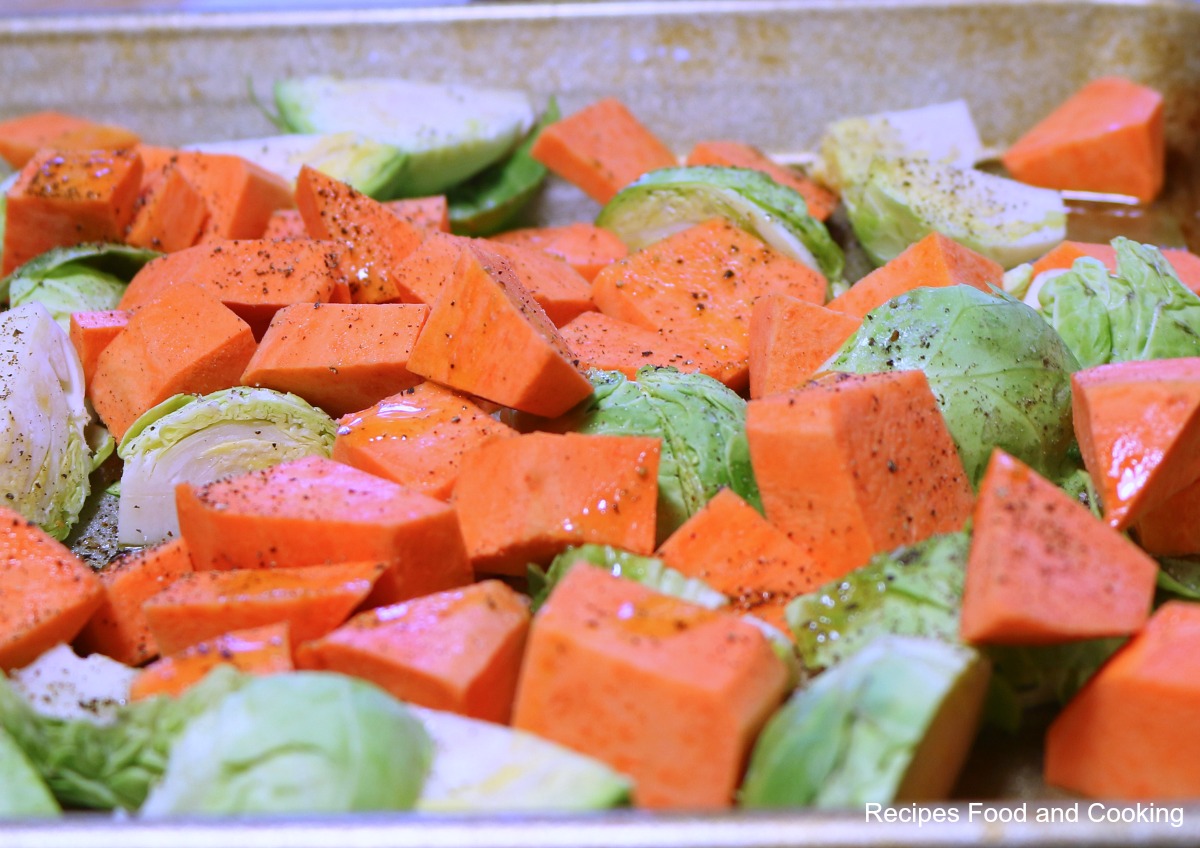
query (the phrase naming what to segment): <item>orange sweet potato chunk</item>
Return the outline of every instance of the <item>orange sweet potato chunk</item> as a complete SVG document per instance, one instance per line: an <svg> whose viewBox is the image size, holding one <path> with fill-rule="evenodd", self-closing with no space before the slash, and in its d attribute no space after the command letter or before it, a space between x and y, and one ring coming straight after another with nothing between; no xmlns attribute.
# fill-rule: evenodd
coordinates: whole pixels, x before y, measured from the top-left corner
<svg viewBox="0 0 1200 848"><path fill-rule="evenodd" d="M1085 369L1072 375L1072 408L1075 430L1085 465L1097 488L1106 521L1119 531L1134 525L1137 520L1200 477L1200 358L1176 359L1112 363Z"/></svg>
<svg viewBox="0 0 1200 848"><path fill-rule="evenodd" d="M142 605L142 613L163 654L172 654L227 632L286 622L296 642L319 638L342 624L367 596L390 563L370 560L290 568L214 570L187 572Z"/></svg>
<svg viewBox="0 0 1200 848"><path fill-rule="evenodd" d="M858 317L782 294L771 294L759 299L751 312L749 354L749 389L751 398L758 398L803 386L817 370L862 324Z"/></svg>
<svg viewBox="0 0 1200 848"><path fill-rule="evenodd" d="M717 379L736 391L744 389L749 378L747 364L740 359L728 359L728 351L703 339L666 328L652 330L597 312L584 312L560 328L563 339L579 362L581 368L620 372L632 381L640 368L649 365L675 368L684 373L702 373Z"/></svg>
<svg viewBox="0 0 1200 848"><path fill-rule="evenodd" d="M1162 93L1124 78L1112 76L1095 79L1082 87L1014 143L1002 156L1002 163L1017 180L1049 188L1125 194L1147 203L1156 197L1164 183L1165 143Z"/></svg>
<svg viewBox="0 0 1200 848"><path fill-rule="evenodd" d="M164 252L173 252L192 246L200 237L209 215L208 204L203 195L184 175L182 170L173 162L169 162L156 169L145 169L135 214L126 231L124 240L127 244Z"/></svg>
<svg viewBox="0 0 1200 848"><path fill-rule="evenodd" d="M513 429L488 414L469 398L435 383L427 381L381 400L369 408L348 415L340 420L333 450L333 459L441 500L449 500L458 476L462 454L491 438L502 438L517 435Z"/></svg>
<svg viewBox="0 0 1200 848"><path fill-rule="evenodd" d="M285 673L293 670L291 641L287 621L222 634L161 658L143 669L130 686L130 701L142 700L159 695L177 697L199 682L218 665L229 665L245 674L262 675Z"/></svg>
<svg viewBox="0 0 1200 848"><path fill-rule="evenodd" d="M969 285L985 292L990 292L990 286L1002 286L1004 270L998 263L937 233L932 233L907 248L897 256L859 281L828 304L829 309L862 318L869 312L895 297L918 287L943 287L957 285Z"/></svg>
<svg viewBox="0 0 1200 848"><path fill-rule="evenodd" d="M278 310L242 376L242 383L296 394L335 417L371 406L385 397L417 384L421 380L406 367L412 347L429 311L423 304L313 304L296 304Z"/></svg>
<svg viewBox="0 0 1200 848"><path fill-rule="evenodd" d="M465 584L472 578L456 510L447 504L343 464L319 457L308 457L199 487L181 483L175 494L182 536L187 540L196 570L250 568L281 568L354 561L379 561L391 563L366 601L367 606L392 603Z"/></svg>
<svg viewBox="0 0 1200 848"><path fill-rule="evenodd" d="M531 156L557 175L574 184L599 203L606 203L623 188L648 171L678 165L678 160L674 153L644 125L620 101L606 97L548 126L540 132L530 151Z"/></svg>
<svg viewBox="0 0 1200 848"><path fill-rule="evenodd" d="M383 206L396 215L409 223L422 227L449 233L450 229L448 205L445 196L432 196L423 198L409 198L385 202ZM278 209L272 215L263 238L281 239L288 238L307 238L309 234L299 210L295 209Z"/></svg>
<svg viewBox="0 0 1200 848"><path fill-rule="evenodd" d="M983 479L973 517L973 536L966 574L961 614L961 635L965 641L988 644L1047 644L1134 633L1146 622L1153 598L1158 570L1156 563L1129 540L1093 517L1089 510L1015 458L996 449Z"/></svg>
<svg viewBox="0 0 1200 848"><path fill-rule="evenodd" d="M787 633L790 629L784 617L784 608L790 600L840 576L813 559L730 489L723 489L664 541L656 554L665 564L689 577L698 578L729 597L734 609L755 615Z"/></svg>
<svg viewBox="0 0 1200 848"><path fill-rule="evenodd" d="M560 327L577 316L595 309L591 296L591 285L578 272L563 260L530 247L500 242L488 242L487 249L507 259L534 299L544 310L554 325Z"/></svg>
<svg viewBox="0 0 1200 848"><path fill-rule="evenodd" d="M1200 554L1200 478L1178 492L1167 497L1161 504L1146 511L1136 525L1137 539L1142 548L1152 555L1166 557Z"/></svg>
<svg viewBox="0 0 1200 848"><path fill-rule="evenodd" d="M1045 783L1091 797L1128 800L1190 800L1200 797L1200 772L1194 766L1200 759L1200 734L1195 733L1195 719L1200 702L1200 604L1173 601L1160 608L1141 631L1110 660L1067 705L1052 724L1046 738Z"/></svg>
<svg viewBox="0 0 1200 848"><path fill-rule="evenodd" d="M92 570L65 547L12 509L0 506L0 661L0 672L23 667L60 642L71 642L103 600L103 588Z"/></svg>
<svg viewBox="0 0 1200 848"><path fill-rule="evenodd" d="M392 277L396 286L407 294L405 299L432 306L453 277L457 263L466 245L471 243L470 239L437 230L425 230L418 246L393 268Z"/></svg>
<svg viewBox="0 0 1200 848"><path fill-rule="evenodd" d="M489 441L464 455L454 494L470 559L477 572L523 575L528 562L546 562L569 545L588 543L607 544L644 555L655 549L657 482L660 442L654 438L571 434L531 433L517 437Z"/></svg>
<svg viewBox="0 0 1200 848"><path fill-rule="evenodd" d="M916 371L860 375L841 374L799 390L750 401L747 411L747 433L752 463L767 517L828 573L843 574L867 562L872 554L916 542L935 534L960 530L973 508L974 498L956 449L924 374Z"/></svg>
<svg viewBox="0 0 1200 848"><path fill-rule="evenodd" d="M144 411L178 393L205 394L241 384L241 376L256 347L251 327L211 295L194 287L182 287L132 314L125 328L101 352L88 393L101 419L118 440Z"/></svg>
<svg viewBox="0 0 1200 848"><path fill-rule="evenodd" d="M601 312L652 331L667 328L725 346L729 359L745 360L748 356L751 309L758 298L777 292L815 303L824 303L827 282L817 271L777 252L748 233L719 218L712 219L665 238L603 269L593 281L593 299Z"/></svg>
<svg viewBox="0 0 1200 848"><path fill-rule="evenodd" d="M513 725L604 761L633 779L636 806L663 809L718 809L730 807L751 743L786 691L787 672L760 631L737 616L705 609L583 564L568 571L533 621L514 713Z"/></svg>
<svg viewBox="0 0 1200 848"><path fill-rule="evenodd" d="M261 338L276 313L286 306L298 303L325 302L331 300L338 285L345 284L340 266L341 248L334 243L311 240L280 242L263 239L243 239L201 244L157 258L148 263L133 277L120 302L120 308L132 311L186 286L200 289L212 295L250 325L256 339Z"/></svg>
<svg viewBox="0 0 1200 848"><path fill-rule="evenodd" d="M475 242L462 251L452 276L437 299L409 359L408 370L454 389L535 415L553 417L562 414L591 393L592 385L579 368L544 309L536 302L511 262Z"/></svg>
<svg viewBox="0 0 1200 848"><path fill-rule="evenodd" d="M190 555L183 540L178 538L162 544L130 553L106 566L99 574L104 596L103 602L92 616L77 638L75 646L82 654L100 653L131 666L140 665L161 653L141 607L149 599L165 589L181 576L192 571Z"/></svg>
<svg viewBox="0 0 1200 848"><path fill-rule="evenodd" d="M0 264L0 274L7 275L20 265L51 248L80 244L86 242L121 242L135 212L144 167L141 157L132 150L58 150L46 148L34 155L19 172L15 182L6 194L3 258Z"/></svg>
<svg viewBox="0 0 1200 848"><path fill-rule="evenodd" d="M148 171L172 164L203 197L208 213L198 239L202 242L215 242L228 239L256 239L262 237L274 211L294 206L290 185L286 180L237 155L209 153L140 145L137 149L144 159Z"/></svg>
<svg viewBox="0 0 1200 848"><path fill-rule="evenodd" d="M0 158L4 158L13 169L21 169L39 149L53 146L53 142L65 133L93 125L90 120L79 116L50 110L29 113L0 122Z"/></svg>
<svg viewBox="0 0 1200 848"><path fill-rule="evenodd" d="M77 312L71 314L69 326L69 337L82 365L85 379L85 385L90 385L96 370L100 355L108 345L125 328L130 314L122 309L101 311Z"/></svg>
<svg viewBox="0 0 1200 848"><path fill-rule="evenodd" d="M295 193L296 203L308 233L312 238L340 242L344 248L343 267L349 279L351 299L356 303L425 302L417 293L395 278L394 273L399 264L420 245L427 230L395 214L383 204L359 192L347 184L304 165L297 180Z"/></svg>
<svg viewBox="0 0 1200 848"><path fill-rule="evenodd" d="M296 653L299 667L334 671L370 680L403 701L506 725L510 718L529 621L528 599L498 581L491 580L362 613L324 638L302 644Z"/></svg>
<svg viewBox="0 0 1200 848"><path fill-rule="evenodd" d="M583 222L574 222L565 226L524 228L510 231L491 236L489 241L535 248L565 261L590 283L601 269L627 255L627 248L615 234L597 226Z"/></svg>

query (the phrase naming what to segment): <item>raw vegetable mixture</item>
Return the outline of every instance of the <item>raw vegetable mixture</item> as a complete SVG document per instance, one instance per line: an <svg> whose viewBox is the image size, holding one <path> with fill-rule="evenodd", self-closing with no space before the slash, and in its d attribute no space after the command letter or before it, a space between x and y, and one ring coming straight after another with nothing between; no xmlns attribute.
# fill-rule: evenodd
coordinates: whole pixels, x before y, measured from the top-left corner
<svg viewBox="0 0 1200 848"><path fill-rule="evenodd" d="M1177 245L1068 242L1065 192L1149 205L1164 187L1163 97L1127 79L1095 79L990 162L964 101L843 119L827 127L811 173L784 167L741 139L700 142L682 159L615 98L564 116L518 92L387 79L306 78L276 84L278 136L159 148L126 129L49 111L0 122L0 154L14 169L4 186L0 348L0 818L99 808L143 816L404 810L792 807L846 808L948 798L980 727L1014 733L1031 709L1055 709L1043 756L1048 785L1102 798L1200 799L1200 340L1200 258ZM547 179L566 180L598 203L595 221L529 228L522 217ZM120 556L79 558L95 506L113 505Z"/></svg>

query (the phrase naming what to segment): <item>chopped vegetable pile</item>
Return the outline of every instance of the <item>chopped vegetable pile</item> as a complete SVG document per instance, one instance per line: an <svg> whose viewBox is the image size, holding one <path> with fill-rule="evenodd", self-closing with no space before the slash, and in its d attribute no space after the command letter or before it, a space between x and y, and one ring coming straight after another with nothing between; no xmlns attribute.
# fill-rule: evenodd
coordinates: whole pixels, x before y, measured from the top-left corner
<svg viewBox="0 0 1200 848"><path fill-rule="evenodd" d="M433 811L853 807L949 798L981 726L1012 733L1032 707L1055 710L1044 744L1045 782L1084 797L1200 800L1200 258L1178 245L1068 242L1065 192L1093 192L1150 204L1163 188L1163 97L1126 79L1093 80L983 169L984 148L965 101L843 119L827 127L812 173L787 168L742 140L704 140L683 159L615 98L564 115L523 93L398 79L284 79L276 85L279 135L164 149L125 129L48 111L0 122L0 154L15 171L3 185L0 356L0 817L51 816L65 809L119 810L142 817L419 809ZM596 220L521 227L545 179L569 182L598 203ZM87 562L69 547L102 505L115 503L117 558ZM847 255L867 256L876 269L851 280Z"/></svg>

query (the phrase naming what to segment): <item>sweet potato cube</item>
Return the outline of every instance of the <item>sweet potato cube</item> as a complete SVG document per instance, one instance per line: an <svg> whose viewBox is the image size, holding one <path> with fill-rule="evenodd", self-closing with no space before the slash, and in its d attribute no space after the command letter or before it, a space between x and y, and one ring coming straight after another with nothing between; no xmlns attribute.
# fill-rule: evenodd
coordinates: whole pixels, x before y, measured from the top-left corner
<svg viewBox="0 0 1200 848"><path fill-rule="evenodd" d="M489 439L516 435L514 430L485 412L467 397L432 382L427 381L382 400L373 406L340 419L333 450L333 459L441 500L449 500L458 476L462 454Z"/></svg>
<svg viewBox="0 0 1200 848"><path fill-rule="evenodd" d="M472 576L455 510L451 506L338 462L318 457L307 457L199 487L181 483L175 494L182 536L187 540L196 569L281 568L366 560L390 563L365 603L369 606L396 602L469 583Z"/></svg>
<svg viewBox="0 0 1200 848"><path fill-rule="evenodd" d="M143 172L143 161L136 152L128 150L58 150L47 148L40 151L24 165L6 196L3 260L0 264L0 274L7 275L20 265L51 248L74 245L86 242L121 242L134 215Z"/></svg>
<svg viewBox="0 0 1200 848"><path fill-rule="evenodd" d="M747 429L751 458L767 517L829 574L842 575L865 563L872 554L922 540L933 534L960 530L973 506L973 494L954 444L923 372L910 371L860 375L840 374L797 391L751 400L747 410Z"/></svg>
<svg viewBox="0 0 1200 848"><path fill-rule="evenodd" d="M1119 77L1102 77L1089 82L1018 139L1002 156L1002 163L1017 180L1048 188L1126 194L1148 203L1155 198L1163 186L1165 155L1163 97L1158 91Z"/></svg>
<svg viewBox="0 0 1200 848"><path fill-rule="evenodd" d="M129 696L131 701L143 700L158 695L177 697L199 682L218 665L230 665L244 674L263 675L289 672L294 669L288 622L281 622L222 634L161 658L147 666L133 681Z"/></svg>
<svg viewBox="0 0 1200 848"><path fill-rule="evenodd" d="M727 349L703 339L666 328L652 330L597 312L584 312L560 328L560 333L582 368L618 371L633 381L639 368L649 365L675 368L684 373L703 373L720 381L736 391L743 390L750 376L746 364L741 358L729 358Z"/></svg>
<svg viewBox="0 0 1200 848"><path fill-rule="evenodd" d="M450 229L447 199L443 196L433 196L422 198L408 198L385 202L384 206L395 215L414 225L448 233ZM263 237L277 239L310 237L303 218L298 209L280 209L273 213Z"/></svg>
<svg viewBox="0 0 1200 848"><path fill-rule="evenodd" d="M261 238L270 240L301 239L310 238L303 220L298 209L277 209L272 214Z"/></svg>
<svg viewBox="0 0 1200 848"><path fill-rule="evenodd" d="M749 382L751 398L758 398L803 386L817 370L860 326L861 318L782 294L770 294L756 301L751 313L749 351Z"/></svg>
<svg viewBox="0 0 1200 848"><path fill-rule="evenodd" d="M276 313L287 305L331 301L337 286L344 283L340 266L342 248L333 242L310 240L279 242L263 239L244 239L201 244L160 257L146 264L132 279L120 302L121 309L135 310L184 286L198 288L215 297L250 325L256 339L262 337Z"/></svg>
<svg viewBox="0 0 1200 848"><path fill-rule="evenodd" d="M827 282L816 270L777 252L753 236L719 217L696 225L653 244L603 269L593 281L593 298L602 313L654 331L664 327L728 346L728 359L747 359L751 310L757 298L773 293L787 294L813 303L824 303Z"/></svg>
<svg viewBox="0 0 1200 848"><path fill-rule="evenodd" d="M85 379L85 385L90 385L96 370L100 355L108 345L125 328L130 314L124 310L107 310L103 311L76 312L71 314L69 326L69 337L82 365Z"/></svg>
<svg viewBox="0 0 1200 848"><path fill-rule="evenodd" d="M648 171L678 165L678 158L617 99L605 98L548 126L539 134L530 151L531 156L559 176L577 186L595 201L605 204L623 188Z"/></svg>
<svg viewBox="0 0 1200 848"><path fill-rule="evenodd" d="M532 624L514 712L514 725L604 761L635 781L634 803L642 808L715 809L730 807L751 743L786 691L788 673L760 630L735 615L709 610L582 564L572 569L558 584Z"/></svg>
<svg viewBox="0 0 1200 848"><path fill-rule="evenodd" d="M460 257L470 239L435 230L428 230L423 233L421 243L392 269L392 279L398 288L407 293L405 300L433 306L453 276Z"/></svg>
<svg viewBox="0 0 1200 848"><path fill-rule="evenodd" d="M1135 524L1139 518L1200 477L1200 357L1161 360L1120 362L1085 369L1072 375L1072 411L1076 435L1085 464L1097 488L1106 521L1120 531Z"/></svg>
<svg viewBox="0 0 1200 848"><path fill-rule="evenodd" d="M656 527L657 479L661 443L655 438L569 434L531 433L513 438L492 440L464 455L454 494L470 559L477 572L523 575L528 562L546 562L569 545L587 543L608 544L645 555L654 550Z"/></svg>
<svg viewBox="0 0 1200 848"><path fill-rule="evenodd" d="M595 310L591 295L591 285L582 276L563 260L529 247L501 242L488 242L487 249L507 259L526 288L556 327L560 327L580 314Z"/></svg>
<svg viewBox="0 0 1200 848"><path fill-rule="evenodd" d="M370 680L403 701L503 724L509 722L530 617L526 598L498 581L492 580L364 612L323 638L300 645L296 657L300 667L334 671Z"/></svg>
<svg viewBox="0 0 1200 848"><path fill-rule="evenodd" d="M294 393L335 417L366 408L385 397L422 382L406 368L414 342L429 312L423 304L313 304L286 306L276 314L242 376L243 384Z"/></svg>
<svg viewBox="0 0 1200 848"><path fill-rule="evenodd" d="M1093 517L1089 510L1015 458L997 448L984 475L974 513L973 537L966 575L960 629L965 641L990 644L1045 644L1134 633L1149 615L1158 569L1155 561L1128 540Z"/></svg>
<svg viewBox="0 0 1200 848"><path fill-rule="evenodd" d="M1160 557L1185 556L1200 553L1200 478L1175 494L1168 496L1161 504L1146 511L1135 526L1137 539L1141 547L1152 555Z"/></svg>
<svg viewBox="0 0 1200 848"><path fill-rule="evenodd" d="M292 636L297 643L322 636L341 625L370 593L375 582L390 564L369 560L292 568L244 569L191 572L180 576L168 587L145 602L141 610L163 654L172 654L227 632L283 622L288 622Z"/></svg>
<svg viewBox="0 0 1200 848"><path fill-rule="evenodd" d="M590 283L601 269L627 255L627 248L614 233L583 221L557 227L537 227L516 229L491 236L489 241L535 248L565 261Z"/></svg>
<svg viewBox="0 0 1200 848"><path fill-rule="evenodd" d="M1057 717L1046 736L1045 779L1048 784L1093 797L1111 799L1190 800L1200 796L1200 733L1195 722L1200 696L1200 605L1175 601L1162 606L1139 633L1103 666Z"/></svg>
<svg viewBox="0 0 1200 848"><path fill-rule="evenodd" d="M395 268L423 242L426 229L396 215L383 204L359 192L347 184L304 165L296 182L296 203L311 238L341 242L345 249L343 268L348 274L352 301L358 303L425 302L420 296L395 278Z"/></svg>
<svg viewBox="0 0 1200 848"><path fill-rule="evenodd" d="M384 206L395 215L417 226L446 233L450 233L449 204L445 195L434 195L425 197L403 198L384 202Z"/></svg>
<svg viewBox="0 0 1200 848"><path fill-rule="evenodd" d="M54 141L65 133L92 125L89 119L65 113L48 110L28 113L0 122L0 156L14 169L21 169L38 150L51 146Z"/></svg>
<svg viewBox="0 0 1200 848"><path fill-rule="evenodd" d="M208 211L198 242L216 242L233 239L257 239L262 237L274 210L294 206L291 188L286 180L237 155L189 151L141 145L137 149L144 158L148 170L174 165L203 198Z"/></svg>
<svg viewBox="0 0 1200 848"><path fill-rule="evenodd" d="M186 179L181 169L171 162L156 170L147 169L144 175L135 214L127 229L124 240L127 244L164 252L173 252L192 246L199 239L209 215L208 205L202 193Z"/></svg>
<svg viewBox="0 0 1200 848"><path fill-rule="evenodd" d="M461 252L452 276L437 299L409 359L408 370L449 387L532 414L550 417L562 414L591 393L592 385L579 369L544 309L536 302L509 261L474 242Z"/></svg>
<svg viewBox="0 0 1200 848"><path fill-rule="evenodd" d="M140 142L139 136L131 130L117 125L90 123L67 130L50 141L47 145L62 150L106 150L113 151L131 149Z"/></svg>
<svg viewBox="0 0 1200 848"><path fill-rule="evenodd" d="M656 554L665 564L689 577L697 578L730 597L734 609L754 615L789 633L789 627L784 618L784 608L792 598L812 590L841 575L828 572L741 498L731 490L723 489L674 532L660 547Z"/></svg>
<svg viewBox="0 0 1200 848"><path fill-rule="evenodd" d="M182 576L192 571L190 555L183 540L178 538L166 543L132 552L112 562L99 572L104 599L78 636L75 646L83 654L100 653L131 666L140 665L161 653L147 622L141 605Z"/></svg>
<svg viewBox="0 0 1200 848"><path fill-rule="evenodd" d="M932 233L907 248L897 256L856 283L828 304L829 309L862 318L869 312L895 297L918 287L943 287L957 285L969 285L985 292L1002 285L1004 270L998 263L938 233Z"/></svg>
<svg viewBox="0 0 1200 848"><path fill-rule="evenodd" d="M103 600L103 589L96 575L67 548L13 510L0 505L0 617L0 672L23 667L60 642L71 642Z"/></svg>
<svg viewBox="0 0 1200 848"><path fill-rule="evenodd" d="M131 316L124 330L106 346L100 355L88 393L101 419L118 440L144 411L178 393L205 394L240 384L241 376L255 349L255 339L248 324L206 292L189 286L147 305Z"/></svg>

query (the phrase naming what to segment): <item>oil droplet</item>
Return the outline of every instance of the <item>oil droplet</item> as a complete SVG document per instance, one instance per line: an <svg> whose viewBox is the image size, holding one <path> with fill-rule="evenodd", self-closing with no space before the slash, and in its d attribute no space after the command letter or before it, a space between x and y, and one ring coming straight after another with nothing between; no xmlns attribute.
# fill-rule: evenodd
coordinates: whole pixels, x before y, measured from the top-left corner
<svg viewBox="0 0 1200 848"><path fill-rule="evenodd" d="M1128 501L1143 488L1154 469L1161 463L1163 456L1162 451L1149 448L1140 439L1124 436L1117 439L1112 448L1112 462L1109 472L1110 477L1117 477L1117 496L1122 501Z"/></svg>
<svg viewBox="0 0 1200 848"><path fill-rule="evenodd" d="M381 418L388 418L392 417L397 418L406 417L422 413L425 410L419 405L402 401L392 401L388 402L380 403L377 408L377 416Z"/></svg>

